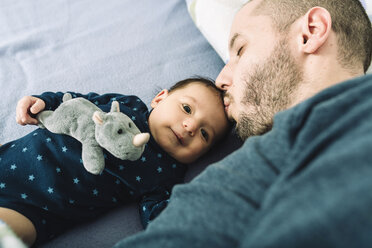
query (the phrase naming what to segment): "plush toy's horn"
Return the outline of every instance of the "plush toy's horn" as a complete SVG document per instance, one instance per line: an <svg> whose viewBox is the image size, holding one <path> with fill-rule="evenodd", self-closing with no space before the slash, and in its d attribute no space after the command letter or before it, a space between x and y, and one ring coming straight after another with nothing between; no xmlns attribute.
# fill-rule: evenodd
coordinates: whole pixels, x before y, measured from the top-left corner
<svg viewBox="0 0 372 248"><path fill-rule="evenodd" d="M137 147L139 147L147 143L150 137L150 134L148 133L142 133L135 135L133 139L133 145Z"/></svg>

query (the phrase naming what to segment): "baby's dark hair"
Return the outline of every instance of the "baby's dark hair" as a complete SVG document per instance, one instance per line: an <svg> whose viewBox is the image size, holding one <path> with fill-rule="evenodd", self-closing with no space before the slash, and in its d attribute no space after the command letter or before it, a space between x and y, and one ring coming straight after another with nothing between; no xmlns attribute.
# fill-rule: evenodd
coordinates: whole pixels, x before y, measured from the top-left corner
<svg viewBox="0 0 372 248"><path fill-rule="evenodd" d="M211 79L206 77L198 76L194 76L180 81L175 84L169 89L169 93L171 93L171 92L185 87L190 84L195 83L199 83L207 87L209 87L213 90L223 99L223 94L221 90L216 87L214 80Z"/></svg>

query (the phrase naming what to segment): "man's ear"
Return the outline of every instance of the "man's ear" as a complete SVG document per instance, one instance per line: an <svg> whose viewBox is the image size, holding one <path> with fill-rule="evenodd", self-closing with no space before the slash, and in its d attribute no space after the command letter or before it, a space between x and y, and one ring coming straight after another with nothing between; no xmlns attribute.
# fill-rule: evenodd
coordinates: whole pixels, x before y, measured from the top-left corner
<svg viewBox="0 0 372 248"><path fill-rule="evenodd" d="M314 7L305 14L304 19L302 26L302 40L303 38L302 51L308 54L315 53L327 40L330 34L332 27L332 19L330 13L325 9L321 7Z"/></svg>
<svg viewBox="0 0 372 248"><path fill-rule="evenodd" d="M162 91L158 93L152 101L151 103L151 107L154 108L164 99L169 95L169 93L167 89L163 89Z"/></svg>

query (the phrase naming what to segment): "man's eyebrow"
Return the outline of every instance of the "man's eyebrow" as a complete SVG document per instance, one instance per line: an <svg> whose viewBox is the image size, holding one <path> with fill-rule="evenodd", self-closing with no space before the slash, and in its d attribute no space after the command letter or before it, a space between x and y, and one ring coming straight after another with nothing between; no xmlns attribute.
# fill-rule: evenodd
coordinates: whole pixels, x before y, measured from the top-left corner
<svg viewBox="0 0 372 248"><path fill-rule="evenodd" d="M241 34L235 33L233 37L231 38L229 48L232 49L236 40L240 35Z"/></svg>

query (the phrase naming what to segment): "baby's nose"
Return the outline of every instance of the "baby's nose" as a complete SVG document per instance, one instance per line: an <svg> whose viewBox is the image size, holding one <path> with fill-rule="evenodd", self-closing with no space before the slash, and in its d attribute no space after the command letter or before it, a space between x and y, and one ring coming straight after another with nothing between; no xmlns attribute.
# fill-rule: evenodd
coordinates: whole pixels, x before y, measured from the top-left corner
<svg viewBox="0 0 372 248"><path fill-rule="evenodd" d="M196 121L191 118L186 119L183 123L183 125L185 129L189 134L190 136L194 136L196 132L197 128L197 124Z"/></svg>

